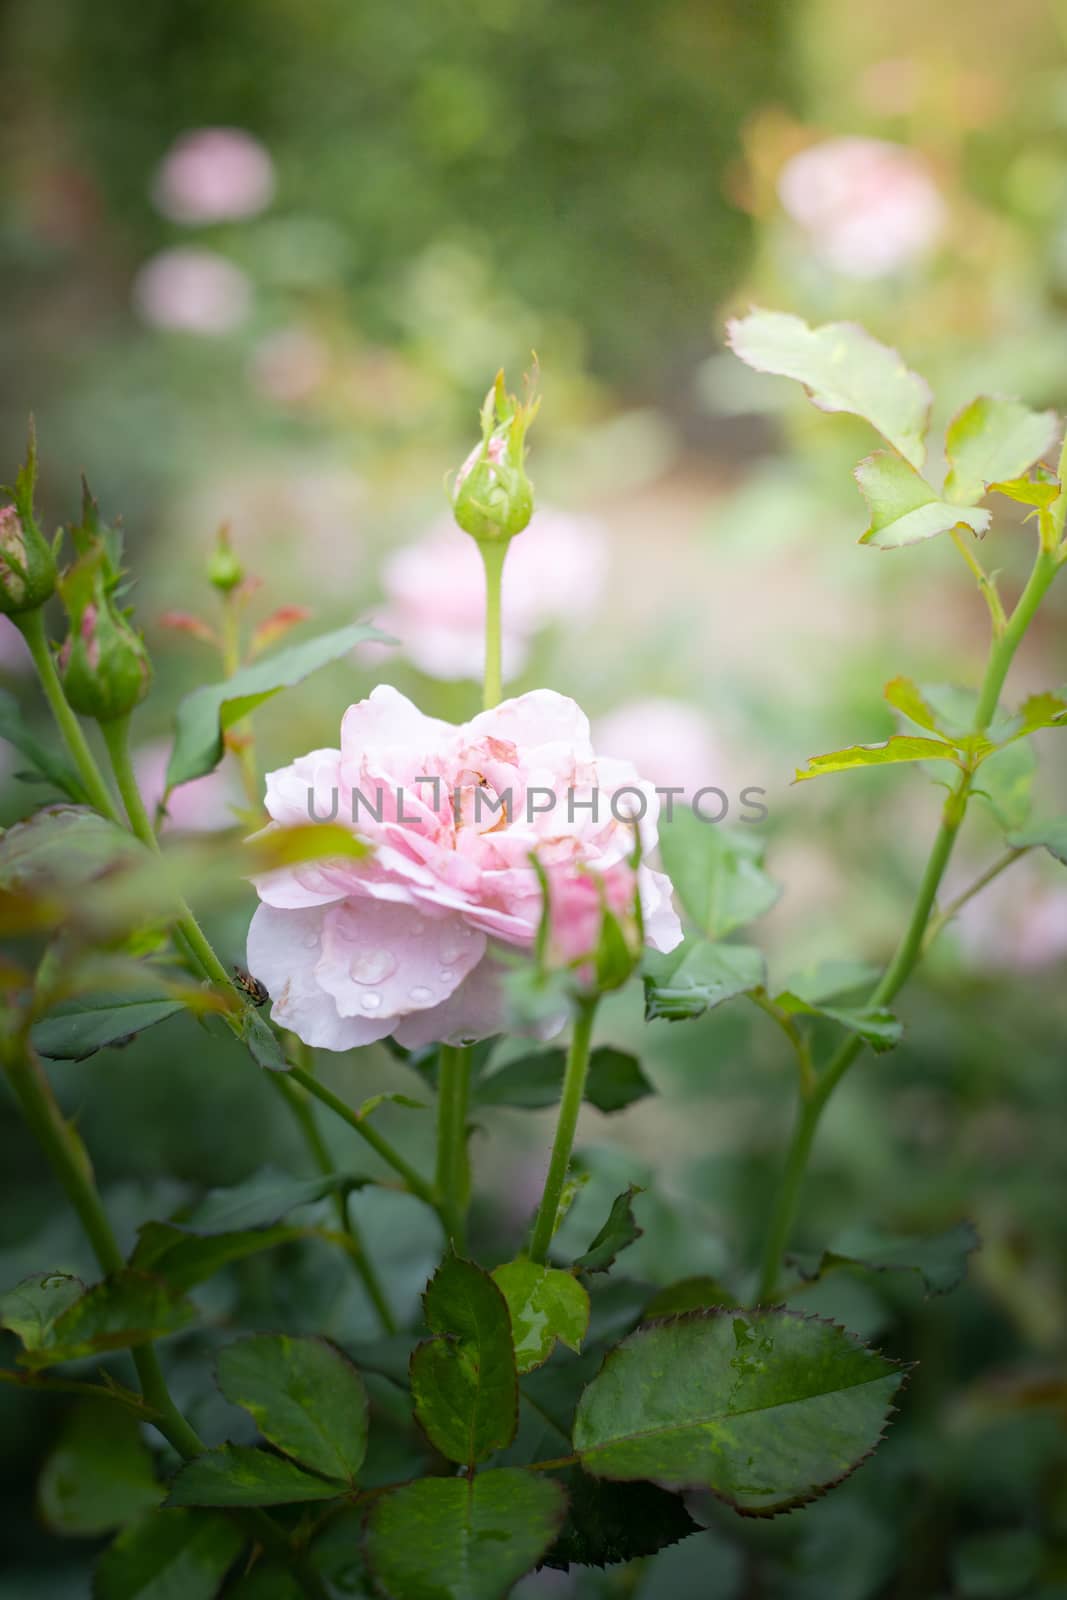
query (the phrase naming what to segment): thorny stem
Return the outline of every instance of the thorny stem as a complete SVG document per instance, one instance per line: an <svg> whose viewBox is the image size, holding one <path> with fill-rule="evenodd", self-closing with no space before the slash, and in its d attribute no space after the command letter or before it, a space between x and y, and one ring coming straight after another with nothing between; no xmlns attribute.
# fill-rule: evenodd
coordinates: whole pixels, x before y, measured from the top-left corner
<svg viewBox="0 0 1067 1600"><path fill-rule="evenodd" d="M854 1035L839 1048L806 1095L801 1093L786 1163L766 1238L758 1295L761 1304L773 1298L777 1289L781 1259L788 1242L813 1141L823 1111L832 1094L863 1048L862 1040ZM909 923L892 959L867 1003L873 1008L886 1005L896 996L921 956L938 890L966 810L974 772L968 767L960 775L945 804L942 821L925 868ZM1028 581L1003 631L994 635L975 713L973 733L985 733L993 720L1013 657L1061 563L1054 551L1041 547Z"/></svg>
<svg viewBox="0 0 1067 1600"><path fill-rule="evenodd" d="M976 579L990 612L994 635L999 638L1003 633L1007 625L1007 620L994 578L986 572L967 539L957 527L950 531L953 542Z"/></svg>
<svg viewBox="0 0 1067 1600"><path fill-rule="evenodd" d="M19 628L25 639L58 730L65 746L73 761L86 794L93 807L110 820L116 822L120 820L118 809L88 744L77 717L66 698L45 632L42 609L37 609L11 618Z"/></svg>
<svg viewBox="0 0 1067 1600"><path fill-rule="evenodd" d="M531 1239L529 1257L535 1263L545 1263L556 1227L560 1202L566 1179L580 1110L584 1094L597 1001L597 996L581 998L574 1024L565 1073L556 1132L542 1196Z"/></svg>

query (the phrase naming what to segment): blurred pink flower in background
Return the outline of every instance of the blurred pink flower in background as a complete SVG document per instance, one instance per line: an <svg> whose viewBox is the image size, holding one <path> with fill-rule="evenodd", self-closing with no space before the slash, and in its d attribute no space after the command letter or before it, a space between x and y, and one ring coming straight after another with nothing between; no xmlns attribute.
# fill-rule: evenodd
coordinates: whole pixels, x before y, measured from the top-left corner
<svg viewBox="0 0 1067 1600"><path fill-rule="evenodd" d="M598 748L633 763L655 786L683 788L685 801L701 788L723 783L723 755L711 731L710 721L697 706L667 697L646 697L625 703L595 722L595 740Z"/></svg>
<svg viewBox="0 0 1067 1600"><path fill-rule="evenodd" d="M214 252L197 248L176 248L163 251L152 257L141 267L135 278L132 291L133 302L144 321L157 328L205 335L220 335L230 332L245 320L251 305L252 287L247 275L224 257Z"/></svg>
<svg viewBox="0 0 1067 1600"><path fill-rule="evenodd" d="M234 827L238 821L233 808L245 804L242 791L229 763L225 762L211 773L175 788L169 796L163 832L215 832ZM170 740L164 739L141 746L134 754L135 775L149 815L153 817L164 792L166 771L170 750Z"/></svg>
<svg viewBox="0 0 1067 1600"><path fill-rule="evenodd" d="M160 212L173 221L188 224L201 224L245 218L259 213L271 202L276 184L270 154L258 140L241 128L207 127L188 131L177 138L161 162L152 185L152 197Z"/></svg>
<svg viewBox="0 0 1067 1600"><path fill-rule="evenodd" d="M329 369L329 353L324 343L315 334L298 327L289 327L272 332L257 343L252 355L250 373L255 387L268 398L286 406L297 404L311 397L327 377Z"/></svg>
<svg viewBox="0 0 1067 1600"><path fill-rule="evenodd" d="M31 665L31 658L22 634L7 616L0 616L0 671L9 672L19 672L27 670Z"/></svg>
<svg viewBox="0 0 1067 1600"><path fill-rule="evenodd" d="M818 255L833 269L849 278L870 279L888 275L928 255L944 231L946 212L944 201L923 158L904 146L870 138L844 137L822 141L792 157L780 171L778 191L787 214L805 230Z"/></svg>
<svg viewBox="0 0 1067 1600"><path fill-rule="evenodd" d="M962 908L952 925L970 962L994 971L1003 968L1033 972L1062 962L1067 956L1067 885L1051 885L1034 870L1034 864L1028 860L1014 866Z"/></svg>
<svg viewBox="0 0 1067 1600"><path fill-rule="evenodd" d="M428 675L451 680L481 676L484 657L485 579L481 556L473 539L444 518L418 543L401 548L387 559L381 572L388 603L377 619L382 627L399 638L409 658ZM522 670L532 636L552 623L582 621L596 609L607 572L607 537L598 520L548 509L537 512L526 529L512 540L504 570L503 589L504 673L509 677Z"/></svg>

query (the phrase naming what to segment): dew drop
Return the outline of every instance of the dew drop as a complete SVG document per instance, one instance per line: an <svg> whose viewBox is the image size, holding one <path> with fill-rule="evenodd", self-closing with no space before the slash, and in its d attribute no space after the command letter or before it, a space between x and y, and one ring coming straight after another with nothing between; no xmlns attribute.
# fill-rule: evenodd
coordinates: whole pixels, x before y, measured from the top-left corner
<svg viewBox="0 0 1067 1600"><path fill-rule="evenodd" d="M380 1007L382 1002L381 995L374 991L369 991L360 997L360 1004L362 1009L369 1012L377 1011Z"/></svg>
<svg viewBox="0 0 1067 1600"><path fill-rule="evenodd" d="M442 982L451 982L455 976L454 969L447 967L440 967L438 975Z"/></svg>
<svg viewBox="0 0 1067 1600"><path fill-rule="evenodd" d="M428 988L424 986L415 986L409 992L409 998L420 1005L429 1002L432 998L432 991Z"/></svg>
<svg viewBox="0 0 1067 1600"><path fill-rule="evenodd" d="M362 951L353 957L349 965L350 975L355 982L362 984L372 984L382 982L396 971L398 964L397 957L388 949L381 948Z"/></svg>
<svg viewBox="0 0 1067 1600"><path fill-rule="evenodd" d="M319 935L315 933L308 933L303 936L302 943L303 947L310 950L316 948L319 943Z"/></svg>

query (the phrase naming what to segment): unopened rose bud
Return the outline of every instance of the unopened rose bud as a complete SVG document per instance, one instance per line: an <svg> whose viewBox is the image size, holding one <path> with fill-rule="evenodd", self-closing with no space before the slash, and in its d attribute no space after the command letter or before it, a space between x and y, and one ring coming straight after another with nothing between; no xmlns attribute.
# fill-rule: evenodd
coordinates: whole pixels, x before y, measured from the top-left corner
<svg viewBox="0 0 1067 1600"><path fill-rule="evenodd" d="M13 616L35 610L45 603L55 591L57 575L53 552L37 525L34 512L34 495L37 467L35 434L31 425L26 461L17 476L15 485L5 490L15 503L0 509L0 613Z"/></svg>
<svg viewBox="0 0 1067 1600"><path fill-rule="evenodd" d="M71 530L79 559L59 579L59 591L69 618L70 630L59 656L59 668L66 696L75 711L103 723L128 715L147 693L152 669L142 637L130 624L129 613L115 604L115 592L122 576L118 563L120 540L117 529L101 529L96 506L85 488L82 526Z"/></svg>
<svg viewBox="0 0 1067 1600"><path fill-rule="evenodd" d="M479 542L507 541L524 529L533 515L533 487L525 471L525 436L536 415L540 401L532 397L520 402L516 396L507 393L501 371L487 396L481 412L482 440L465 460L456 477L451 496L454 518L460 527Z"/></svg>
<svg viewBox="0 0 1067 1600"><path fill-rule="evenodd" d="M244 570L230 543L228 527L224 525L219 531L215 548L208 563L207 575L210 583L222 593L227 593L240 585L244 578Z"/></svg>

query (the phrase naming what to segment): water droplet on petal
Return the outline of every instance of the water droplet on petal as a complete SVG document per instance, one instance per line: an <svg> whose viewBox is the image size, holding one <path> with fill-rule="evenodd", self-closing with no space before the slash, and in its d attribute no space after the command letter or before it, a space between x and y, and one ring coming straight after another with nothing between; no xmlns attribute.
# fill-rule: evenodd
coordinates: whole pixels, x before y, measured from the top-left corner
<svg viewBox="0 0 1067 1600"><path fill-rule="evenodd" d="M382 948L361 951L352 958L349 967L350 975L355 982L363 984L372 984L382 982L396 971L398 964L397 958L391 951Z"/></svg>
<svg viewBox="0 0 1067 1600"><path fill-rule="evenodd" d="M373 991L369 991L360 997L360 1004L362 1009L369 1012L377 1011L380 1007L382 1002L381 995Z"/></svg>
<svg viewBox="0 0 1067 1600"><path fill-rule="evenodd" d="M305 934L301 942L303 947L310 950L316 948L320 942L318 933L310 932Z"/></svg>
<svg viewBox="0 0 1067 1600"><path fill-rule="evenodd" d="M424 1004L428 1002L432 999L432 991L428 988L424 986L415 986L409 992L409 998L414 1002L420 1004Z"/></svg>

